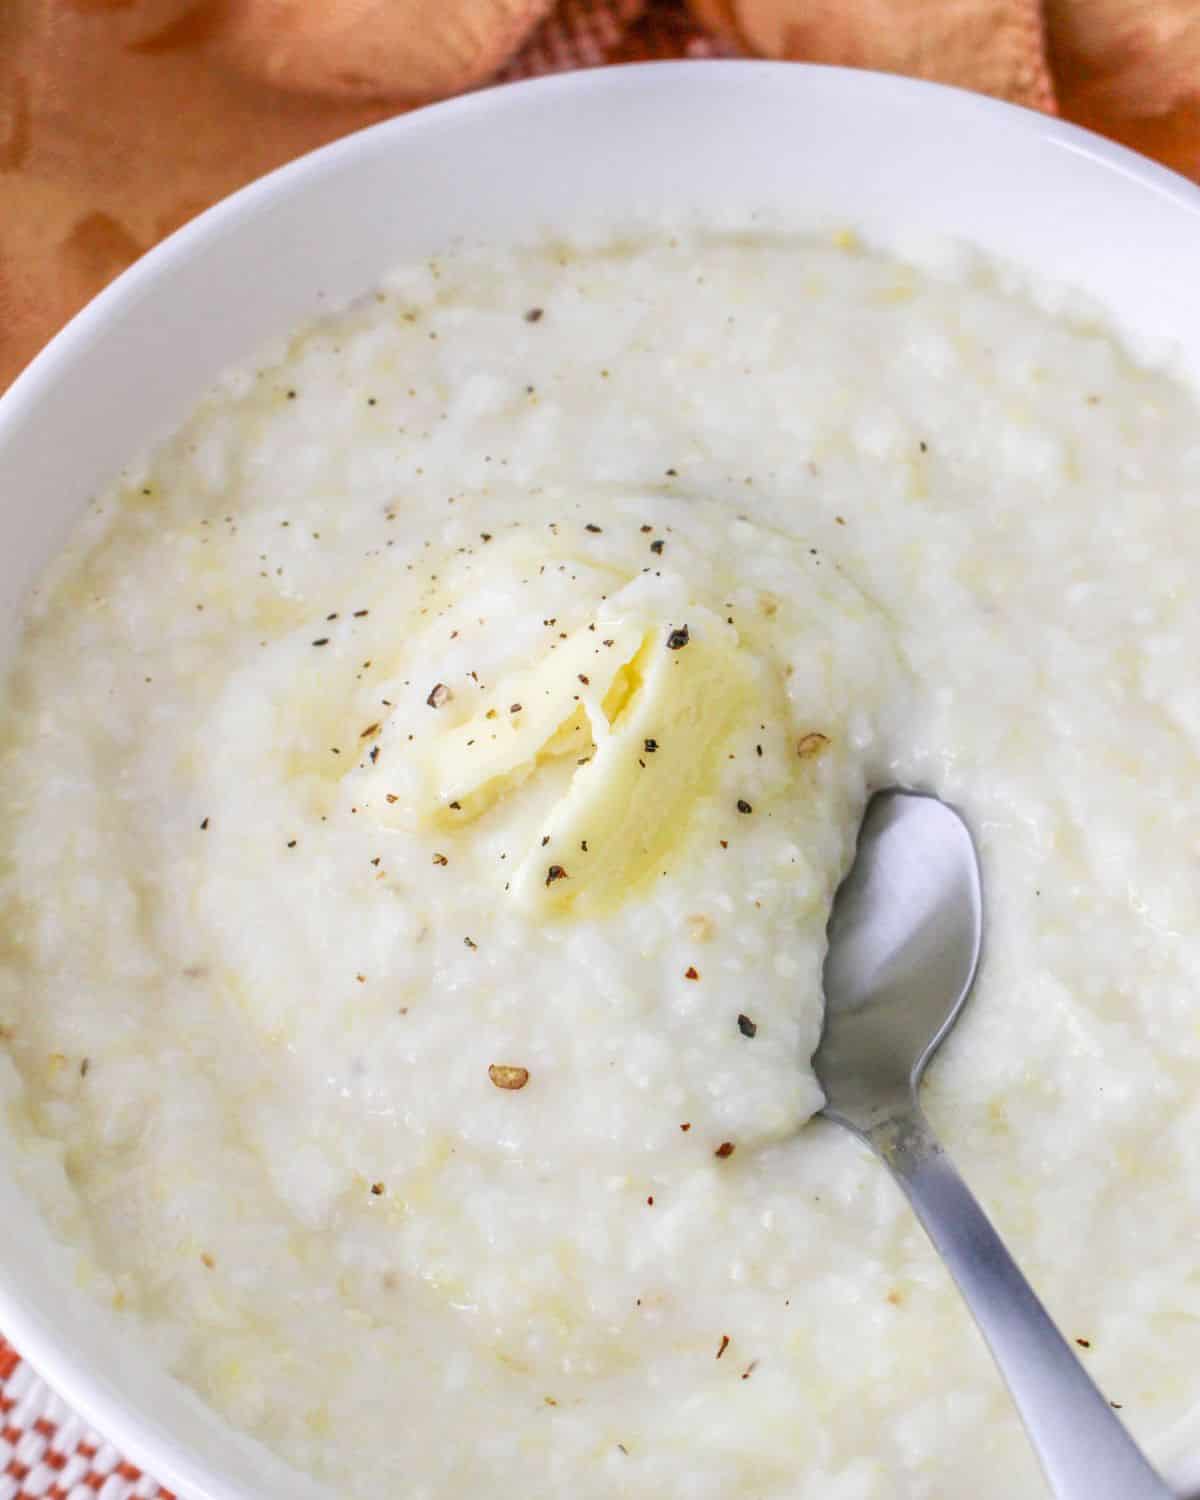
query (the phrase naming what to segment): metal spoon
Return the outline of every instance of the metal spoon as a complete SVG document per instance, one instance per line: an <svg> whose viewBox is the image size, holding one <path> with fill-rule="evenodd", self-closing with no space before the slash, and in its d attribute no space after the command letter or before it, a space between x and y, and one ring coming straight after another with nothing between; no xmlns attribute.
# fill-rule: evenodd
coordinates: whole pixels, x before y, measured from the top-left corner
<svg viewBox="0 0 1200 1500"><path fill-rule="evenodd" d="M824 971L825 1027L813 1064L826 1095L824 1114L861 1137L890 1169L960 1288L1004 1376L1057 1500L1173 1500L1054 1324L936 1139L917 1105L922 1072L958 1017L970 990L981 952L982 902L978 861L970 834L956 812L934 797L895 789L875 795L864 814L854 865L834 899Z"/></svg>

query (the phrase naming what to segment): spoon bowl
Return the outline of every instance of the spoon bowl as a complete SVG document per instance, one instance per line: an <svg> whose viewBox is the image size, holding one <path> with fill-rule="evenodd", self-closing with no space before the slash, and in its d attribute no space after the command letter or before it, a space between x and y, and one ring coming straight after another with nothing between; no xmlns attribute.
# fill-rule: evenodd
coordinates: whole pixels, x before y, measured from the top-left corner
<svg viewBox="0 0 1200 1500"><path fill-rule="evenodd" d="M869 1130L885 1112L905 1105L934 1052L952 1028L970 992L981 952L982 896L977 855L965 822L946 804L932 796L890 790L873 796L861 824L855 862L838 892L829 928L829 944L823 976L826 1009L823 1035L813 1064L826 1095L825 1113L859 1132Z"/></svg>

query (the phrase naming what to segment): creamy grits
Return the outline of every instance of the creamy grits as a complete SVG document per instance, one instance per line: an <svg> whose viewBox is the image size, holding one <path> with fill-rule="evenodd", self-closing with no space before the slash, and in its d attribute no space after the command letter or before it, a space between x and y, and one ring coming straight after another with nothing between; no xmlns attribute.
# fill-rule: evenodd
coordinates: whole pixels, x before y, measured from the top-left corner
<svg viewBox="0 0 1200 1500"><path fill-rule="evenodd" d="M926 1084L929 1114L1081 1357L1153 1453L1200 1395L1200 1024L1200 712L1193 679L1200 642L1200 419L1189 390L1126 352L1092 313L965 254L917 269L855 242L666 235L595 249L464 253L397 271L378 291L223 381L172 438L97 499L32 601L0 728L0 1102L20 1173L93 1291L224 1416L342 1495L460 1500L486 1493L669 1500L990 1500L1044 1492L1013 1410L964 1309L898 1192L859 1143L814 1116L824 926L870 788L893 781L934 787L966 811L982 849L989 921L985 967L971 1006Z"/></svg>

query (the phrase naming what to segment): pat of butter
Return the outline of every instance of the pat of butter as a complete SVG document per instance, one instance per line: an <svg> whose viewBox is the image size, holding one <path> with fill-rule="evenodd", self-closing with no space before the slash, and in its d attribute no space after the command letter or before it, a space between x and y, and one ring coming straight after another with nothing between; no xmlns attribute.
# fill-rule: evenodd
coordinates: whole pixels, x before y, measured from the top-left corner
<svg viewBox="0 0 1200 1500"><path fill-rule="evenodd" d="M758 678L756 664L740 649L737 631L713 612L689 602L682 579L658 576L636 579L604 602L596 619L555 642L540 658L503 676L479 701L469 717L442 727L408 754L355 769L355 801L386 825L466 832L553 760L567 773L546 779L546 807L506 886L512 901L532 914L609 910L643 883L662 874L691 821L693 809L715 783L718 750Z"/></svg>
<svg viewBox="0 0 1200 1500"><path fill-rule="evenodd" d="M438 737L428 753L427 780L432 799L426 814L435 821L464 822L485 812L498 798L532 774L543 757L572 754L582 758L607 734L608 723L602 706L619 675L643 643L645 626L632 620L608 620L576 631L532 667L512 673L488 694L478 711L468 720Z"/></svg>
<svg viewBox="0 0 1200 1500"><path fill-rule="evenodd" d="M512 895L531 911L596 911L610 908L643 883L665 872L664 861L685 830L692 805L710 787L720 745L742 708L746 690L735 630L709 611L691 605L687 615L686 644L677 644L681 632L662 625L647 630L624 668L620 699L609 698L610 722L590 758L576 772L566 795L549 812L541 842L525 856L512 882Z"/></svg>

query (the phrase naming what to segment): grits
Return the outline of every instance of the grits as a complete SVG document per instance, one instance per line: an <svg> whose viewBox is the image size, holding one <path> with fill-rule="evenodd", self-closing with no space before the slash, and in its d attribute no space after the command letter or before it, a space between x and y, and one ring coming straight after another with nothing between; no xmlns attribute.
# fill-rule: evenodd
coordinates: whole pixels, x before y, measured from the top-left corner
<svg viewBox="0 0 1200 1500"><path fill-rule="evenodd" d="M843 238L833 244L705 237L461 256L403 269L376 293L222 382L174 437L96 501L32 603L0 730L0 1102L27 1183L91 1284L206 1400L341 1495L915 1500L1036 1494L1041 1483L1006 1397L955 1293L895 1189L857 1143L813 1116L824 923L870 787L894 780L931 785L964 809L982 846L990 925L978 993L926 1086L932 1119L1087 1364L1150 1450L1192 1407L1200 1364L1198 898L1200 425L1190 393L1127 355L1092 317L967 257L920 271Z"/></svg>

